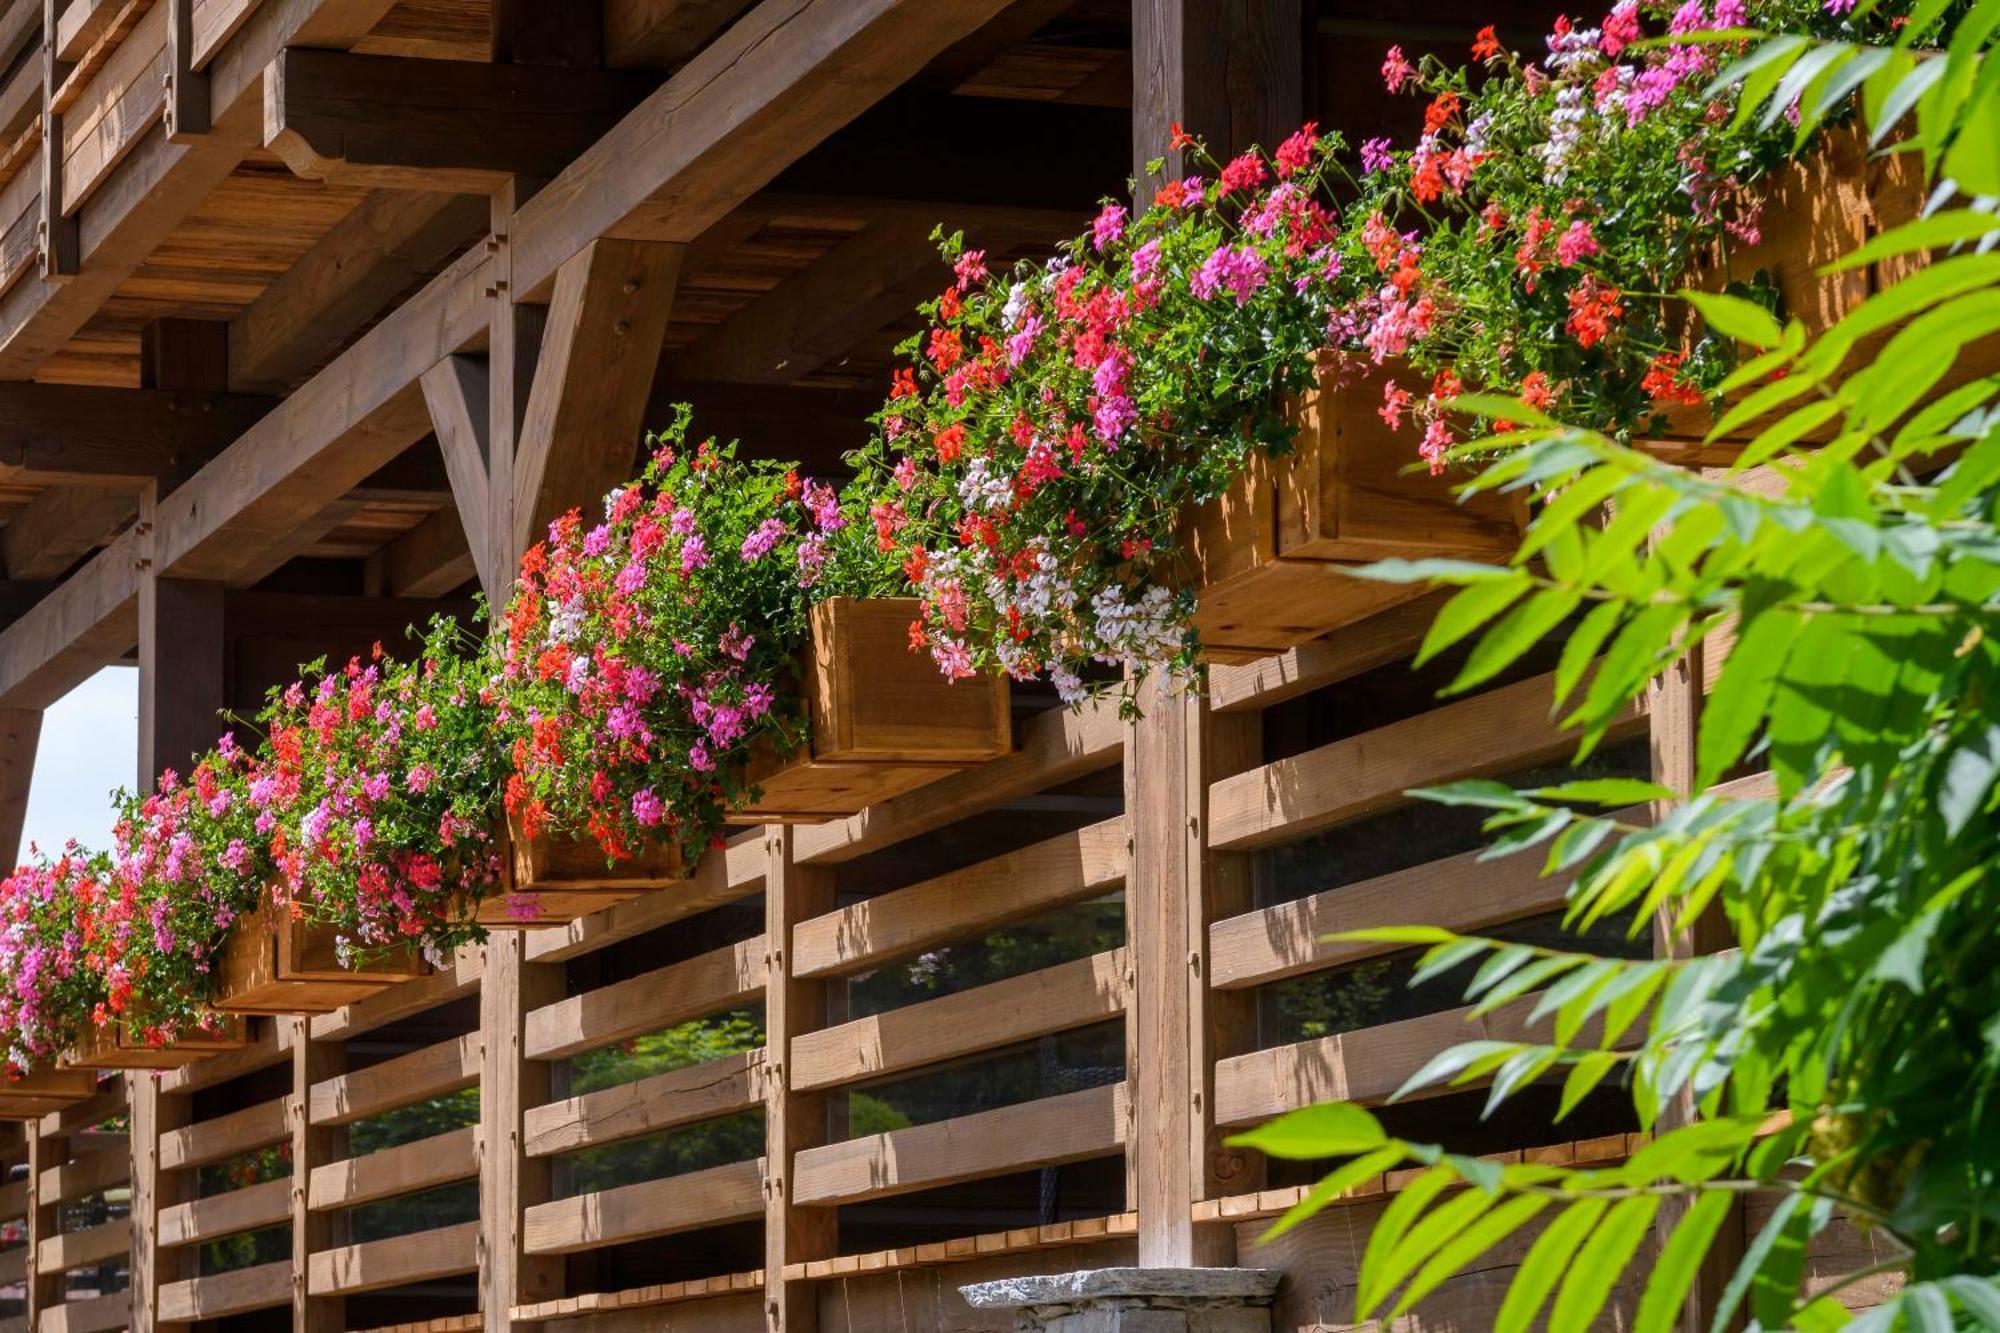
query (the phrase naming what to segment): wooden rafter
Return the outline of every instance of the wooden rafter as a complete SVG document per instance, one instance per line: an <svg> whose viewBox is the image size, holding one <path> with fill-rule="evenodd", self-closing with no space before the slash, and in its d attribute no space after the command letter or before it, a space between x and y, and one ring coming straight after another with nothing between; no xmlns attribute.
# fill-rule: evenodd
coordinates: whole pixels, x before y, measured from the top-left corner
<svg viewBox="0 0 2000 1333"><path fill-rule="evenodd" d="M186 471L238 437L274 406L274 398L168 390L132 390L70 385L0 382L0 478L55 483L75 483L131 487Z"/></svg>
<svg viewBox="0 0 2000 1333"><path fill-rule="evenodd" d="M484 358L456 355L441 360L422 375L421 383L427 409L449 476L457 514L476 572L491 599L504 584L504 571L508 558L494 549L488 521L488 457L490 449L488 364Z"/></svg>

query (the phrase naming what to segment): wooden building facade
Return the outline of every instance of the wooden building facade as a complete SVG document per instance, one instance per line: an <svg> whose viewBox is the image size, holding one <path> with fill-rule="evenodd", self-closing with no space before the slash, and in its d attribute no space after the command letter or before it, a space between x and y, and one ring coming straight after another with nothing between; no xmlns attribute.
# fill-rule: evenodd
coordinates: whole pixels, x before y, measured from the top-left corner
<svg viewBox="0 0 2000 1333"><path fill-rule="evenodd" d="M502 933L438 973L315 1018L258 1020L249 1047L166 1073L116 1077L92 1100L0 1134L0 1329L872 1329L994 1328L955 1296L962 1281L1118 1263L1262 1265L1286 1272L1278 1327L1346 1327L1360 1240L1397 1180L1390 1177L1274 1247L1255 1238L1314 1178L1223 1145L1228 1132L1332 1096L1380 1103L1435 1051L1471 1034L1447 984L1408 992L1403 955L1319 938L1333 928L1421 921L1526 934L1548 929L1563 889L1520 862L1476 863L1477 827L1400 795L1439 780L1559 770L1571 748L1547 718L1548 678L1527 672L1440 707L1437 675L1407 670L1434 604L1416 602L1284 655L1217 670L1206 698L1151 697L1141 721L1017 690L1014 754L835 823L751 830L702 864L696 884L542 931ZM1454 52L1485 22L1533 44L1555 7L1297 0L4 0L0 36L0 849L17 844L43 709L105 664L137 662L142 774L184 761L303 660L396 639L405 624L501 590L530 532L628 476L644 429L687 400L698 428L830 474L864 432L916 303L944 284L930 230L960 226L998 261L1047 251L1185 124L1221 146L1273 141L1309 118L1359 139L1395 124L1373 71L1387 42ZM1635 1127L1613 1096L1551 1130L1544 1101L1484 1122L1476 1091L1387 1110L1400 1131L1481 1152L1618 1159ZM1699 680L1673 680L1628 721L1592 771L1684 775ZM1425 1308L1475 1328L1504 1289L1504 1263L1444 1287ZM1519 1005L1482 1020L1490 1032L1522 1030Z"/></svg>

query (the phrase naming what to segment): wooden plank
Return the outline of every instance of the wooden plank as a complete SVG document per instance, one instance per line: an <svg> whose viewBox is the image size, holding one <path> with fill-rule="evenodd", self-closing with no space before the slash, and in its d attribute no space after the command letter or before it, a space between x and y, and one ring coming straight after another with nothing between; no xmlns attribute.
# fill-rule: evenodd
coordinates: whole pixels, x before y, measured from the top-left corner
<svg viewBox="0 0 2000 1333"><path fill-rule="evenodd" d="M64 154L58 193L64 212L73 215L165 112L165 87L170 66L167 45L167 7L144 0L121 10L121 22L138 10L136 27L115 48L102 53L95 72L80 62L75 75L89 81L78 90L73 82L63 89L64 101L74 96L74 104L62 115L60 127L50 127L48 143L62 143Z"/></svg>
<svg viewBox="0 0 2000 1333"><path fill-rule="evenodd" d="M742 8L741 0L635 0L605 7L603 40L605 64L614 68L672 68L688 58L715 36Z"/></svg>
<svg viewBox="0 0 2000 1333"><path fill-rule="evenodd" d="M40 1196L45 1202L72 1202L98 1195L115 1186L128 1183L131 1177L131 1160L128 1148L121 1147L95 1152L79 1153L42 1171L40 1182Z"/></svg>
<svg viewBox="0 0 2000 1333"><path fill-rule="evenodd" d="M692 880L667 893L651 893L564 925L528 932L525 958L535 962L557 962L579 957L763 890L766 861L761 837L752 835L704 855Z"/></svg>
<svg viewBox="0 0 2000 1333"><path fill-rule="evenodd" d="M83 558L97 550L134 519L139 509L139 491L63 486L43 490L12 516L0 536L6 567L13 576L25 579L55 579L64 575Z"/></svg>
<svg viewBox="0 0 2000 1333"><path fill-rule="evenodd" d="M40 161L40 194L39 203L40 273L45 285L59 286L78 272L80 243L78 220L65 215L62 205L65 195L65 118L55 99L69 72L67 63L60 60L55 46L56 21L60 6L57 0L43 0L42 101L43 150Z"/></svg>
<svg viewBox="0 0 2000 1333"><path fill-rule="evenodd" d="M1343 628L1339 633L1244 665L1214 667L1209 676L1209 699L1216 714L1260 710L1399 661L1415 653L1446 595L1433 595L1403 603Z"/></svg>
<svg viewBox="0 0 2000 1333"><path fill-rule="evenodd" d="M799 828L797 835L800 860L814 865L843 862L947 826L967 816L1119 764L1123 753L1124 731L1114 703L1095 701L1076 711L1056 707L1015 727L1019 747L1011 753L876 805L847 818Z"/></svg>
<svg viewBox="0 0 2000 1333"><path fill-rule="evenodd" d="M571 1152L686 1125L760 1106L765 1072L765 1051L760 1047L527 1109L524 1116L524 1151L535 1157Z"/></svg>
<svg viewBox="0 0 2000 1333"><path fill-rule="evenodd" d="M132 1225L123 1218L79 1231L67 1232L43 1239L36 1247L36 1270L42 1273L53 1273L105 1262L128 1253L132 1238Z"/></svg>
<svg viewBox="0 0 2000 1333"><path fill-rule="evenodd" d="M25 817L42 722L42 711L38 709L0 709L0 861L9 866L20 865Z"/></svg>
<svg viewBox="0 0 2000 1333"><path fill-rule="evenodd" d="M208 76L199 70L197 32L194 14L199 0L168 0L165 128L169 140L176 143L190 142L211 130L211 91Z"/></svg>
<svg viewBox="0 0 2000 1333"><path fill-rule="evenodd" d="M829 1204L854 1203L996 1175L1029 1166L1053 1166L1117 1153L1126 1141L1129 1111L1123 1082L1078 1091L938 1122L866 1136L801 1152L795 1162L795 1196L802 1202Z"/></svg>
<svg viewBox="0 0 2000 1333"><path fill-rule="evenodd" d="M315 1257L348 1237L340 1219L312 1210L309 1188L321 1165L347 1156L350 1138L343 1126L316 1124L308 1109L317 1090L342 1078L347 1068L347 1046L313 1038L310 1017L296 1016L282 1019L292 1038L291 1094L287 1102L291 1154L287 1196L289 1231L292 1252L291 1309L295 1333L341 1333L347 1326L344 1298L311 1290L310 1276Z"/></svg>
<svg viewBox="0 0 2000 1333"><path fill-rule="evenodd" d="M531 1214L555 1193L551 1166L547 1159L531 1157L524 1150L524 1110L551 1101L555 1085L549 1064L532 1057L526 1035L532 1013L559 1000L567 988L563 966L525 962L522 934L504 931L486 943L486 973L480 992L480 1016L485 1055L480 1095L480 1133L485 1155L480 1176L480 1231L478 1239L480 1305L497 1333L513 1327L509 1312L518 1304L555 1298L563 1293L567 1270L560 1260L534 1254L530 1248Z"/></svg>
<svg viewBox="0 0 2000 1333"><path fill-rule="evenodd" d="M1129 960L1125 949L1113 950L795 1037L792 1042L790 1084L795 1089L825 1088L988 1051L1039 1036L1116 1018L1126 1010Z"/></svg>
<svg viewBox="0 0 2000 1333"><path fill-rule="evenodd" d="M622 240L594 241L559 268L540 352L513 459L513 548L523 550L541 537L551 520L573 508L592 516L608 490L630 477L643 433L649 393L655 377L685 246Z"/></svg>
<svg viewBox="0 0 2000 1333"><path fill-rule="evenodd" d="M458 510L451 504L437 510L381 550L370 565L380 569L381 585L390 596L441 597L477 578L476 562Z"/></svg>
<svg viewBox="0 0 2000 1333"><path fill-rule="evenodd" d="M469 995L479 986L484 970L484 956L478 945L461 947L451 967L435 970L431 975L397 985L355 1001L330 1013L312 1018L311 1036L322 1041L347 1040Z"/></svg>
<svg viewBox="0 0 2000 1333"><path fill-rule="evenodd" d="M184 1323L285 1306L289 1302L292 1282L292 1266L289 1261L281 1261L169 1283L162 1287L157 1301L161 1322Z"/></svg>
<svg viewBox="0 0 2000 1333"><path fill-rule="evenodd" d="M850 906L796 926L793 936L793 974L800 977L846 974L950 940L975 939L990 929L1109 892L1123 884L1128 862L1125 823L1121 817L1099 823Z"/></svg>
<svg viewBox="0 0 2000 1333"><path fill-rule="evenodd" d="M769 974L765 992L765 1025L768 1050L776 1053L770 1077L763 1084L766 1137L764 1284L768 1328L776 1333L817 1333L817 1295L809 1286L785 1278L790 1265L831 1256L839 1247L838 1213L831 1208L806 1206L796 1195L797 1155L826 1144L829 1133L829 1098L802 1085L788 1066L787 1054L828 1023L830 983L790 975L783 946L795 923L827 913L835 905L837 888L833 870L799 865L792 830L779 825L766 829L768 865L765 896L765 938L778 944L767 957Z"/></svg>
<svg viewBox="0 0 2000 1333"><path fill-rule="evenodd" d="M29 1184L24 1178L0 1185L0 1221L13 1221L24 1220L28 1209Z"/></svg>
<svg viewBox="0 0 2000 1333"><path fill-rule="evenodd" d="M1415 866L1216 922L1211 929L1210 984L1220 989L1249 988L1395 951L1396 946L1364 941L1330 941L1324 937L1335 931L1424 922L1470 933L1507 921L1561 908L1568 879L1540 877L1538 857L1516 855L1483 862L1477 850Z"/></svg>
<svg viewBox="0 0 2000 1333"><path fill-rule="evenodd" d="M158 1333L173 1326L164 1298L166 1290L190 1268L182 1253L169 1253L160 1244L158 1219L166 1209L192 1198L194 1181L186 1173L166 1174L160 1166L160 1144L167 1133L187 1124L191 1111L191 1099L183 1095L168 1095L163 1089L164 1079L127 1074L132 1110L130 1134L132 1169L131 1216L134 1228L129 1287L135 1333Z"/></svg>
<svg viewBox="0 0 2000 1333"><path fill-rule="evenodd" d="M1548 1019L1531 1026L1525 1020L1540 997L1531 994L1477 1019L1469 1019L1470 1006L1246 1054L1221 1061L1216 1070L1216 1119L1219 1124L1234 1126L1259 1122L1298 1107L1324 1101L1349 1100L1368 1105L1382 1104L1434 1055L1452 1045L1471 1040L1547 1040ZM1452 1089L1431 1087L1417 1096L1435 1095Z"/></svg>
<svg viewBox="0 0 2000 1333"><path fill-rule="evenodd" d="M487 211L484 199L441 193L387 191L370 194L231 321L229 336L230 385L240 392L287 392L326 364L390 303L444 268L484 231Z"/></svg>
<svg viewBox="0 0 2000 1333"><path fill-rule="evenodd" d="M58 60L76 62L110 25L124 0L71 0L58 18L56 39Z"/></svg>
<svg viewBox="0 0 2000 1333"><path fill-rule="evenodd" d="M288 1029L270 1020L251 1019L251 1038L244 1047L212 1056L198 1062L162 1073L152 1080L167 1094L185 1094L218 1085L290 1060L291 1043Z"/></svg>
<svg viewBox="0 0 2000 1333"><path fill-rule="evenodd" d="M656 82L648 75L592 68L365 55L293 47L280 53L264 72L263 143L304 178L364 188L490 194L513 177L552 177L614 125Z"/></svg>
<svg viewBox="0 0 2000 1333"><path fill-rule="evenodd" d="M383 1240L365 1242L316 1253L311 1258L307 1289L314 1295L350 1295L383 1288L424 1282L477 1270L478 1223L470 1222Z"/></svg>
<svg viewBox="0 0 2000 1333"><path fill-rule="evenodd" d="M141 573L139 604L138 772L141 789L149 791L165 771L190 772L197 756L212 748L226 727L218 715L227 707L223 623L225 590L216 583L161 578L149 570Z"/></svg>
<svg viewBox="0 0 2000 1333"><path fill-rule="evenodd" d="M763 994L765 938L760 935L611 985L588 991L528 1012L522 1051L528 1060L553 1060L734 1008Z"/></svg>
<svg viewBox="0 0 2000 1333"><path fill-rule="evenodd" d="M558 1255L763 1217L763 1163L760 1158L534 1205L525 1210L525 1249L532 1255Z"/></svg>
<svg viewBox="0 0 2000 1333"><path fill-rule="evenodd" d="M488 471L492 445L489 417L491 389L486 359L456 354L439 362L421 375L421 389L449 479L461 527L489 602L496 602L507 585L512 552L503 557L495 543L491 520Z"/></svg>
<svg viewBox="0 0 2000 1333"><path fill-rule="evenodd" d="M160 1246L177 1246L195 1244L238 1233L288 1223L291 1215L291 1180L285 1177L177 1204L161 1210L157 1222Z"/></svg>
<svg viewBox="0 0 2000 1333"><path fill-rule="evenodd" d="M310 1171L309 1206L314 1211L333 1211L476 1177L479 1173L478 1126L471 1125L361 1156L314 1166Z"/></svg>
<svg viewBox="0 0 2000 1333"><path fill-rule="evenodd" d="M438 1043L317 1083L310 1089L309 1118L313 1124L345 1124L475 1085L479 1081L483 1048L480 1035L475 1032Z"/></svg>
<svg viewBox="0 0 2000 1333"><path fill-rule="evenodd" d="M1574 750L1576 733L1560 729L1550 715L1554 690L1546 674L1512 684L1219 781L1211 791L1210 845L1222 849L1246 849L1297 838L1403 804L1406 789L1460 779L1495 775L1560 759ZM1646 724L1643 704L1610 729L1612 741L1634 734Z"/></svg>
<svg viewBox="0 0 2000 1333"><path fill-rule="evenodd" d="M138 641L138 581L139 535L128 531L0 634L0 707L48 707L105 664L123 657Z"/></svg>
<svg viewBox="0 0 2000 1333"><path fill-rule="evenodd" d="M612 235L688 243L824 138L915 73L926 61L997 13L1007 0L966 0L946 6L911 0L763 0L688 62L518 211L510 229L515 249L511 290L516 301L539 299L558 268L593 238Z"/></svg>
<svg viewBox="0 0 2000 1333"><path fill-rule="evenodd" d="M279 1098L161 1134L159 1142L160 1169L173 1170L209 1164L276 1143L287 1137L289 1130L285 1099Z"/></svg>
<svg viewBox="0 0 2000 1333"><path fill-rule="evenodd" d="M723 1293L760 1290L764 1285L764 1273L760 1270L690 1279L616 1291L587 1293L554 1301L516 1307L513 1318L523 1321L536 1321L559 1317L658 1307Z"/></svg>
<svg viewBox="0 0 2000 1333"><path fill-rule="evenodd" d="M961 1263L970 1256L990 1259L1073 1245L1080 1240L1091 1241L1137 1237L1138 1232L1137 1213L1130 1212L1103 1217L1080 1219L980 1234L948 1242L845 1255L799 1265L792 1276L818 1281L848 1277L862 1273L877 1273Z"/></svg>
<svg viewBox="0 0 2000 1333"><path fill-rule="evenodd" d="M106 1333L128 1327L131 1322L132 1303L128 1292L120 1292L108 1295L69 1301L44 1310L34 1327L37 1333Z"/></svg>

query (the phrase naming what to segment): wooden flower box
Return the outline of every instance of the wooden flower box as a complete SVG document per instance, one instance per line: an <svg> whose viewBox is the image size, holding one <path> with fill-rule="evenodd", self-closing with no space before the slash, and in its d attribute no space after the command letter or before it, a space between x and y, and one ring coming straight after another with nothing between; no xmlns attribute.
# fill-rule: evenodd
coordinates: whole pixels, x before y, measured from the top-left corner
<svg viewBox="0 0 2000 1333"><path fill-rule="evenodd" d="M812 640L800 670L810 709L809 743L790 757L770 751L753 757L747 777L762 790L759 800L730 817L735 823L814 823L845 816L1009 752L1012 747L1008 682L1003 676L985 675L954 682L940 673L930 655L909 649L909 625L922 614L917 599L833 599L816 606L812 614Z"/></svg>
<svg viewBox="0 0 2000 1333"><path fill-rule="evenodd" d="M1211 662L1252 661L1325 635L1428 591L1423 585L1384 584L1348 576L1352 566L1386 558L1446 557L1497 560L1512 556L1526 521L1526 505L1515 495L1480 494L1462 502L1451 490L1465 475L1430 476L1416 453L1416 432L1392 430L1377 412L1394 369L1346 368L1331 355L1322 359L1320 384L1293 405L1299 429L1291 455L1258 459L1226 494L1191 515L1183 532L1200 598L1195 620Z"/></svg>
<svg viewBox="0 0 2000 1333"><path fill-rule="evenodd" d="M401 982L427 975L431 969L415 948L356 970L342 966L337 955L335 930L295 920L268 900L258 911L241 919L230 931L214 967L214 1007L235 1014L306 1014L328 1012Z"/></svg>
<svg viewBox="0 0 2000 1333"><path fill-rule="evenodd" d="M0 1119L17 1120L32 1120L87 1099L96 1093L98 1075L90 1069L70 1068L40 1071L13 1078L0 1078Z"/></svg>
<svg viewBox="0 0 2000 1333"><path fill-rule="evenodd" d="M489 929L518 929L565 923L657 890L685 883L688 875L677 845L656 844L647 848L637 857L608 868L602 851L591 839L544 836L531 840L520 838L511 820L501 828L504 879L501 892L480 902L476 919Z"/></svg>
<svg viewBox="0 0 2000 1333"><path fill-rule="evenodd" d="M119 1069L168 1069L182 1067L221 1052L240 1048L247 1043L246 1020L238 1015L216 1015L216 1021L203 1030L189 1034L165 1047L147 1046L130 1022L120 1021L96 1029L91 1038L64 1056L64 1067L94 1070Z"/></svg>

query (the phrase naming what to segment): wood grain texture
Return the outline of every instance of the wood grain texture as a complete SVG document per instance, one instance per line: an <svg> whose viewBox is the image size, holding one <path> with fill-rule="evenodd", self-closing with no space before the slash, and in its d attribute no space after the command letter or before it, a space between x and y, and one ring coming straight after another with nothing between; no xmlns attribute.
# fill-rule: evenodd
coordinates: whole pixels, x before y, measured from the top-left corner
<svg viewBox="0 0 2000 1333"><path fill-rule="evenodd" d="M161 1287L157 1300L158 1317L162 1323L179 1324L286 1306L291 1299L292 1267L290 1261L278 1261L227 1272L171 1282Z"/></svg>
<svg viewBox="0 0 2000 1333"><path fill-rule="evenodd" d="M764 1163L759 1158L529 1206L525 1218L525 1249L532 1255L556 1255L762 1217Z"/></svg>
<svg viewBox="0 0 2000 1333"><path fill-rule="evenodd" d="M330 1212L479 1176L479 1127L470 1125L361 1156L314 1165L309 1169L308 1200L311 1210Z"/></svg>
<svg viewBox="0 0 2000 1333"><path fill-rule="evenodd" d="M766 1056L762 1048L721 1057L527 1109L524 1115L524 1151L533 1157L567 1153L743 1111L761 1105Z"/></svg>
<svg viewBox="0 0 2000 1333"><path fill-rule="evenodd" d="M286 1177L177 1204L161 1210L157 1222L160 1245L169 1247L195 1244L246 1231L290 1223L292 1182Z"/></svg>
<svg viewBox="0 0 2000 1333"><path fill-rule="evenodd" d="M415 1283L476 1271L479 1223L470 1222L388 1239L353 1244L315 1253L311 1258L306 1288L315 1296L347 1295Z"/></svg>
<svg viewBox="0 0 2000 1333"><path fill-rule="evenodd" d="M761 994L765 983L765 939L762 935L537 1008L526 1015L522 1053L531 1060L551 1060L737 1007Z"/></svg>
<svg viewBox="0 0 2000 1333"><path fill-rule="evenodd" d="M472 1087L480 1078L483 1044L477 1032L444 1041L313 1084L308 1093L308 1117L313 1124L344 1125L403 1106Z"/></svg>
<svg viewBox="0 0 2000 1333"><path fill-rule="evenodd" d="M0 707L47 707L106 663L120 658L136 644L139 638L138 535L128 531L0 634Z"/></svg>

